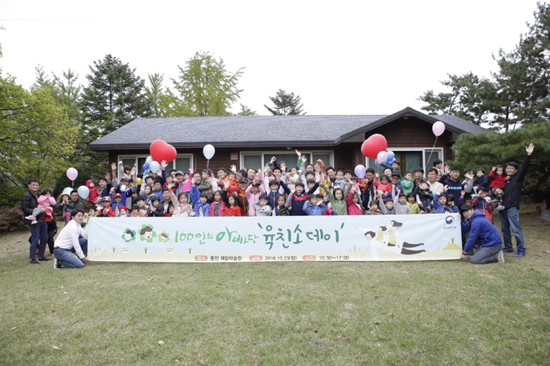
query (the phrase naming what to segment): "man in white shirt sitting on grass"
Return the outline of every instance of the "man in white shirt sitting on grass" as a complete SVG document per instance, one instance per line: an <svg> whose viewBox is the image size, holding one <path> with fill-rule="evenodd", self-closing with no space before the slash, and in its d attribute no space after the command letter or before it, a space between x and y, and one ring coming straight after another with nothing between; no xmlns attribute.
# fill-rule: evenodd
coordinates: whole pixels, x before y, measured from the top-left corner
<svg viewBox="0 0 550 366"><path fill-rule="evenodd" d="M54 264L54 269L59 269L63 266L70 268L81 268L89 261L86 257L87 253L87 230L84 230L81 225L84 218L84 212L81 210L75 210L72 214L72 219L60 232L55 242L54 249L54 255L55 259Z"/></svg>

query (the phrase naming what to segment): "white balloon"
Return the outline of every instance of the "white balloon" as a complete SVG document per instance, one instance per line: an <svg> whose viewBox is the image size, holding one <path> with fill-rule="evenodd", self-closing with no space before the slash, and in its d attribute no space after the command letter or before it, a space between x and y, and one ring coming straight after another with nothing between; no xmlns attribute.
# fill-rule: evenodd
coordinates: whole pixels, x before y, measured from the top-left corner
<svg viewBox="0 0 550 366"><path fill-rule="evenodd" d="M151 161L149 165L149 168L155 175L160 168L160 164L159 163L155 161Z"/></svg>
<svg viewBox="0 0 550 366"><path fill-rule="evenodd" d="M213 157L215 153L215 149L213 145L209 144L208 144L204 146L203 150L203 154L207 160L209 160Z"/></svg>

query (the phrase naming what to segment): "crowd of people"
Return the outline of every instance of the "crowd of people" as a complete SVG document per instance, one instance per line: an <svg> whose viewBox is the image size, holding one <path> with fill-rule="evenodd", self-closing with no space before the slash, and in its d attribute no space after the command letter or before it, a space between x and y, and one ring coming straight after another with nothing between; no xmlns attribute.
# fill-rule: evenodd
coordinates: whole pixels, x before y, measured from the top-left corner
<svg viewBox="0 0 550 366"><path fill-rule="evenodd" d="M463 233L472 232L464 248L467 256L476 243L482 249L484 241L483 231L473 231L470 223L481 217L491 223L494 209L499 212L505 247L503 252L513 252L511 233L516 237L518 256L525 256L525 247L518 214L521 189L535 145L531 144L526 149L527 153L520 170L515 162L495 166L487 175L484 169L465 169L461 172L456 166L443 166L442 160L436 160L427 172L420 168L402 172L399 161L393 161L391 166L382 163L383 170L380 174L371 168L367 169L364 177L359 178L350 170L341 170L324 164L321 160L310 162L297 149L298 165L289 167L274 156L262 169L247 168L238 170L234 164L228 169L220 167L216 170L205 169L201 171L166 171L167 164L164 160L159 171L138 175L135 167L111 164L111 172L95 181L87 180L89 194L84 200L76 190L65 190L56 202L48 188L38 194L38 181L29 182L29 192L22 198L22 208L31 231L30 259L32 264L45 260L43 238L47 242L47 222L53 220L53 206L60 207L67 225L73 220L83 226L89 217L190 217L257 216L388 215L453 213L475 211L471 216L463 215ZM75 245L84 238L83 233L73 228L71 238ZM85 258L85 251L75 250L79 258Z"/></svg>

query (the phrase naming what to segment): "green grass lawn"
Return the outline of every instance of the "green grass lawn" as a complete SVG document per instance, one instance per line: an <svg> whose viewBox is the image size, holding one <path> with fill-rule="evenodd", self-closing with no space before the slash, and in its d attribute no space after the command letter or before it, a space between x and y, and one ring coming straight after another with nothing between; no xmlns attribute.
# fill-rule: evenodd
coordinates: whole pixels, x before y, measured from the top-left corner
<svg viewBox="0 0 550 366"><path fill-rule="evenodd" d="M119 364L164 365L393 365L407 364L438 365L550 365L550 224L540 221L533 206L523 206L520 218L526 239L527 257L521 258L505 255L506 263L477 266L458 261L396 262L307 262L191 264L127 263L91 263L81 270L54 270L51 262L30 266L28 262L28 231L0 236L0 273L2 277L0 296L0 365L108 365Z"/></svg>

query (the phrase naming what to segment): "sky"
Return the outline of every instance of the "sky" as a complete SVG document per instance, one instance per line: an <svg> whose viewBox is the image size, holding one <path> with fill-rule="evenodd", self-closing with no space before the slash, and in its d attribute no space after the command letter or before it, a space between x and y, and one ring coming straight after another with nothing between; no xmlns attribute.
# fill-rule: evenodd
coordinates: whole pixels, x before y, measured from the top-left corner
<svg viewBox="0 0 550 366"><path fill-rule="evenodd" d="M141 78L147 79L148 74L164 74L165 86L171 86L170 79L178 76L178 65L183 66L197 51L205 51L222 58L230 72L245 68L237 86L244 91L233 109L237 113L241 102L260 115L269 115L263 104L271 105L269 98L282 89L300 96L308 115L366 115L391 114L409 106L419 111L423 104L418 97L428 90L445 91L439 82L447 79L447 74L464 74L470 71L480 76L490 77L490 73L498 69L493 57L500 49L511 51L527 28L526 22L533 23L537 0L417 1L276 1L132 1L98 0L93 2L73 1L0 0L0 42L3 54L0 64L3 73L15 76L18 83L27 88L34 83L36 65L58 75L71 68L79 77L78 82L86 85L90 65L110 54L129 64Z"/></svg>

